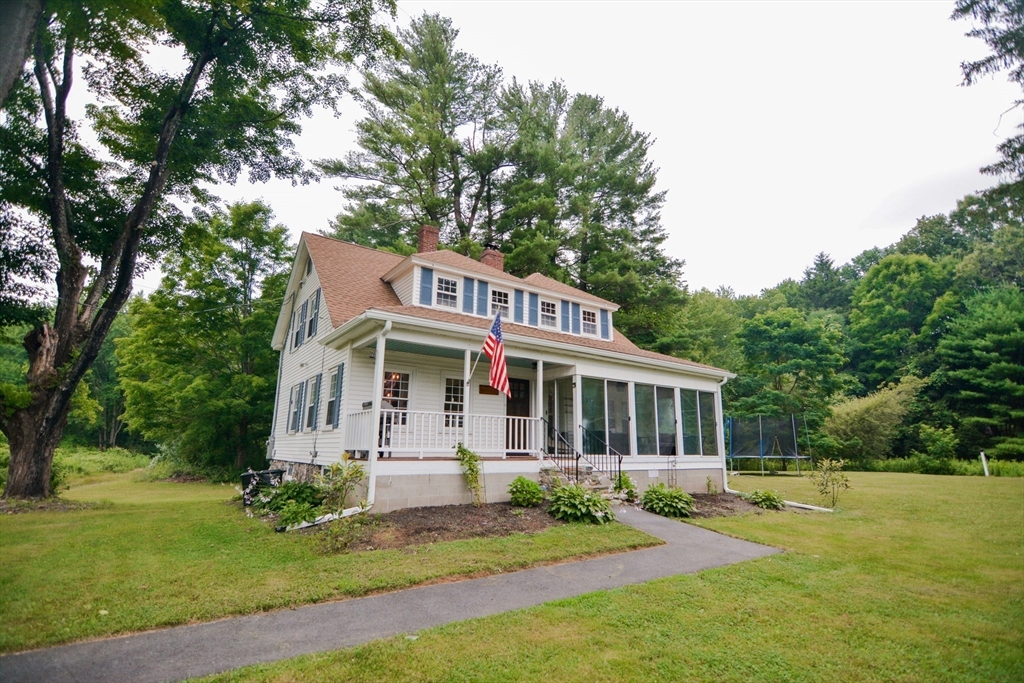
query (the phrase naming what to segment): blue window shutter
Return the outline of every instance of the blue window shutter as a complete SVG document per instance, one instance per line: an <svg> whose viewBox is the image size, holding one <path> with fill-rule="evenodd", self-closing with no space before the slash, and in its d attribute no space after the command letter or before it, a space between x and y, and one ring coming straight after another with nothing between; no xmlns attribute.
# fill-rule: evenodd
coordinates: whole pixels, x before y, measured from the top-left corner
<svg viewBox="0 0 1024 683"><path fill-rule="evenodd" d="M561 328L563 332L569 332L570 328L570 317L569 313L570 309L570 305L568 301L561 300Z"/></svg>
<svg viewBox="0 0 1024 683"><path fill-rule="evenodd" d="M293 427L293 413L295 397L295 388L293 387L289 392L288 411L286 414L286 433L295 431Z"/></svg>
<svg viewBox="0 0 1024 683"><path fill-rule="evenodd" d="M466 277L464 280L463 303L463 313L473 314L475 302L474 297L474 287L475 279Z"/></svg>
<svg viewBox="0 0 1024 683"><path fill-rule="evenodd" d="M421 267L421 276L419 304L428 306L432 305L433 283L433 271L431 268Z"/></svg>
<svg viewBox="0 0 1024 683"><path fill-rule="evenodd" d="M607 310L604 309L600 310L601 339L610 339L610 334L609 315Z"/></svg>
<svg viewBox="0 0 1024 683"><path fill-rule="evenodd" d="M524 319L524 292L521 290L514 290L514 322L517 323L522 324Z"/></svg>
<svg viewBox="0 0 1024 683"><path fill-rule="evenodd" d="M477 315L484 316L488 316L488 283L483 281L478 282L477 301Z"/></svg>
<svg viewBox="0 0 1024 683"><path fill-rule="evenodd" d="M338 366L337 375L337 382L334 395L334 413L331 417L332 421L332 426L336 428L339 426L343 391L344 371L345 367L343 362Z"/></svg>
<svg viewBox="0 0 1024 683"><path fill-rule="evenodd" d="M581 330L581 309L579 304L573 302L572 307L572 332L575 334L579 334Z"/></svg>
<svg viewBox="0 0 1024 683"><path fill-rule="evenodd" d="M535 326L539 326L539 295L535 293L529 293L529 317L528 319L529 325Z"/></svg>
<svg viewBox="0 0 1024 683"><path fill-rule="evenodd" d="M312 399L313 415L310 427L312 430L316 431L318 427L319 416L320 398L322 392L321 388L322 380L322 373L317 375L315 387L316 389L316 395Z"/></svg>

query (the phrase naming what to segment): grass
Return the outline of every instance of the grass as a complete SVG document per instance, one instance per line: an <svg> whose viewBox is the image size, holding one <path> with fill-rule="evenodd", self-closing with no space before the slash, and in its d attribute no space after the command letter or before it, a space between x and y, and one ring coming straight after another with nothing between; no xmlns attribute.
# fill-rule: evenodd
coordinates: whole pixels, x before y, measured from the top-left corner
<svg viewBox="0 0 1024 683"><path fill-rule="evenodd" d="M11 652L66 642L397 589L445 577L507 571L584 555L618 551L655 544L658 540L623 525L553 527L539 534L439 543L400 550L327 556L318 553L313 539L297 534L275 534L268 525L244 515L238 503L227 502L237 492L228 485L139 482L137 473L107 475L69 490L63 497L79 501L108 501L104 506L66 512L40 512L0 516L0 652Z"/></svg>
<svg viewBox="0 0 1024 683"><path fill-rule="evenodd" d="M1024 681L1024 480L851 472L852 489L843 494L837 513L767 513L699 521L701 526L784 548L786 553L736 565L552 603L530 609L424 630L415 641L397 637L357 647L237 670L203 680L243 682L344 681L726 681ZM768 477L733 477L732 486L743 490L770 487L792 500L821 504L808 479L786 476Z"/></svg>

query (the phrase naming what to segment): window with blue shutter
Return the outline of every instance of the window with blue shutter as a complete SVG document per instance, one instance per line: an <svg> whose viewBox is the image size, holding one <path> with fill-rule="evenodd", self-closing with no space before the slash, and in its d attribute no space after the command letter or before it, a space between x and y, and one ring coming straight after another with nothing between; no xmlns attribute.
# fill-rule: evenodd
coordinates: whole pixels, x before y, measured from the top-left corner
<svg viewBox="0 0 1024 683"><path fill-rule="evenodd" d="M474 289L475 279L466 277L464 280L463 305L463 312L471 315L474 311L475 302L474 295L475 287Z"/></svg>
<svg viewBox="0 0 1024 683"><path fill-rule="evenodd" d="M488 316L488 283L483 281L478 282L477 301L477 315L484 316Z"/></svg>
<svg viewBox="0 0 1024 683"><path fill-rule="evenodd" d="M432 306L433 282L433 271L431 268L421 267L421 276L419 302L421 305Z"/></svg>
<svg viewBox="0 0 1024 683"><path fill-rule="evenodd" d="M318 427L318 418L320 401L322 377L322 373L307 381L309 389L310 396L307 401L308 403L308 409L306 419L306 428L311 430L316 431Z"/></svg>
<svg viewBox="0 0 1024 683"><path fill-rule="evenodd" d="M514 316L513 320L516 323L522 324L524 319L524 292L521 290L514 290L514 306L513 310Z"/></svg>
<svg viewBox="0 0 1024 683"><path fill-rule="evenodd" d="M539 295L535 293L529 293L529 312L528 323L532 326L539 326Z"/></svg>
<svg viewBox="0 0 1024 683"><path fill-rule="evenodd" d="M294 332L293 349L299 347L303 344L305 336L305 327L307 319L308 305L308 300L303 302L302 306L300 307L298 323Z"/></svg>
<svg viewBox="0 0 1024 683"><path fill-rule="evenodd" d="M561 303L561 328L563 332L569 332L570 328L570 302L562 300Z"/></svg>
<svg viewBox="0 0 1024 683"><path fill-rule="evenodd" d="M339 426L342 401L342 393L344 378L344 362L337 367L332 377L332 384L330 388L331 396L328 403L326 420L335 428Z"/></svg>
<svg viewBox="0 0 1024 683"><path fill-rule="evenodd" d="M579 304L573 302L572 307L572 332L575 334L579 334L581 330L581 309Z"/></svg>
<svg viewBox="0 0 1024 683"><path fill-rule="evenodd" d="M312 303L310 319L309 321L307 337L310 338L316 335L318 327L321 293L321 289L318 288L312 298L311 296Z"/></svg>
<svg viewBox="0 0 1024 683"><path fill-rule="evenodd" d="M600 313L600 335L602 339L610 339L610 332L609 315L607 310L601 308Z"/></svg>

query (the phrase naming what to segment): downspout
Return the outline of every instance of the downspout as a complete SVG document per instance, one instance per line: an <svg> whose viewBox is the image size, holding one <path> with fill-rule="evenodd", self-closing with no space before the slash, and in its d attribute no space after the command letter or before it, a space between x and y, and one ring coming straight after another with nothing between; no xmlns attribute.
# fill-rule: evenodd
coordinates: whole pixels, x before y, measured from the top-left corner
<svg viewBox="0 0 1024 683"><path fill-rule="evenodd" d="M728 488L728 472L726 462L726 458L723 447L722 463L723 481L723 488L725 492L743 496L742 492ZM784 502L787 506L802 509L825 512L833 512L832 509L784 500ZM719 401L721 396L721 388L728 380L727 376L719 382Z"/></svg>
<svg viewBox="0 0 1024 683"><path fill-rule="evenodd" d="M384 357L386 346L386 338L392 327L392 321L387 320L376 339L374 370L375 375L373 385L374 389L371 425L371 448L368 458L367 510L373 505L375 497L376 467L378 450L373 438L373 427L379 425L383 390Z"/></svg>

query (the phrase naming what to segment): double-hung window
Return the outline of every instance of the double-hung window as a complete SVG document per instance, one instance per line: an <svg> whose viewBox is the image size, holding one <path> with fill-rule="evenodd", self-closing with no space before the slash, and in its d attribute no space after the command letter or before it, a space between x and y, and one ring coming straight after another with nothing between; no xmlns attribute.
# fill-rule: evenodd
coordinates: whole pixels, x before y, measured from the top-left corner
<svg viewBox="0 0 1024 683"><path fill-rule="evenodd" d="M583 334L596 336L598 332L597 323L597 315L596 311L584 309L582 311L582 330Z"/></svg>
<svg viewBox="0 0 1024 683"><path fill-rule="evenodd" d="M445 383L444 412L446 413L445 418L445 427L456 427L461 428L463 424L464 400L465 392L465 382L460 378L446 378Z"/></svg>
<svg viewBox="0 0 1024 683"><path fill-rule="evenodd" d="M307 325L306 338L311 338L317 334L320 307L321 293L319 287L314 294L309 297L308 301L310 314Z"/></svg>
<svg viewBox="0 0 1024 683"><path fill-rule="evenodd" d="M540 322L541 326L553 328L557 326L557 307L555 302L542 300L540 303Z"/></svg>
<svg viewBox="0 0 1024 683"><path fill-rule="evenodd" d="M509 299L509 295L507 291L493 290L491 294L491 308L490 315L494 316L499 313L507 320L510 314Z"/></svg>
<svg viewBox="0 0 1024 683"><path fill-rule="evenodd" d="M289 424L289 431L293 433L300 431L302 427L306 382L300 382L292 387L289 396L290 405Z"/></svg>
<svg viewBox="0 0 1024 683"><path fill-rule="evenodd" d="M444 307L457 308L458 304L458 284L456 280L444 277L438 277L436 289L436 305Z"/></svg>
<svg viewBox="0 0 1024 683"><path fill-rule="evenodd" d="M342 391L344 379L344 364L340 364L330 375L328 400L326 412L325 425L329 425L336 428L339 424L341 407Z"/></svg>
<svg viewBox="0 0 1024 683"><path fill-rule="evenodd" d="M311 430L317 430L317 424L320 399L322 375L319 375L307 381L308 389L308 394L305 421L305 428Z"/></svg>
<svg viewBox="0 0 1024 683"><path fill-rule="evenodd" d="M304 301L299 309L299 313L296 321L297 323L294 330L293 342L292 346L293 350L301 346L305 339L306 326L309 301Z"/></svg>

